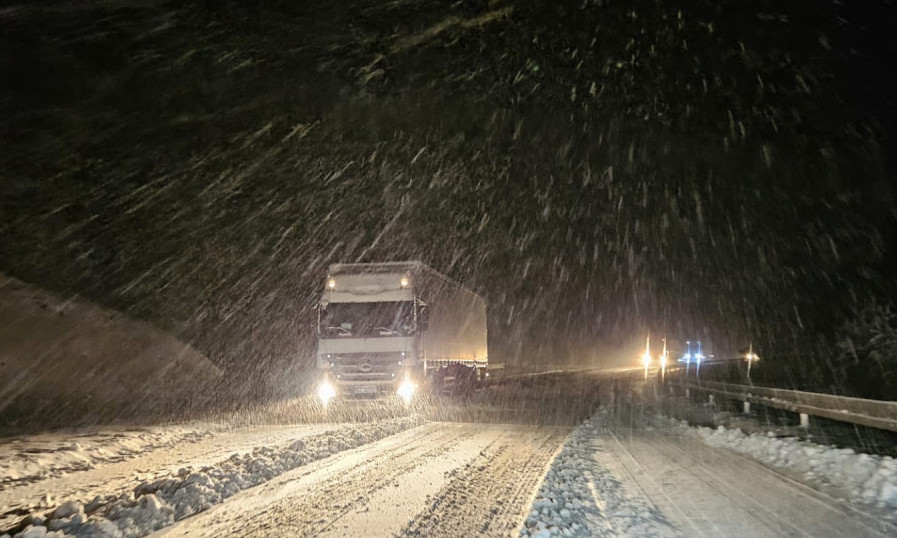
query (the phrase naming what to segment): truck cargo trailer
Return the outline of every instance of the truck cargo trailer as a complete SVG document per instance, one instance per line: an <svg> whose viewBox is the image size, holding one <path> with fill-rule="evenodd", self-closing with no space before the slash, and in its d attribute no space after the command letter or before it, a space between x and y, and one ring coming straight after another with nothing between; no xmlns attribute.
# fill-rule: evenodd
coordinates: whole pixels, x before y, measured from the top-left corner
<svg viewBox="0 0 897 538"><path fill-rule="evenodd" d="M486 303L480 296L420 262L390 262L382 263L331 264L318 307L318 325L317 366L323 376L317 393L324 403L337 396L347 397L397 395L407 402L425 385L438 384L440 389L451 386L468 390L486 374L489 365L487 344Z"/></svg>

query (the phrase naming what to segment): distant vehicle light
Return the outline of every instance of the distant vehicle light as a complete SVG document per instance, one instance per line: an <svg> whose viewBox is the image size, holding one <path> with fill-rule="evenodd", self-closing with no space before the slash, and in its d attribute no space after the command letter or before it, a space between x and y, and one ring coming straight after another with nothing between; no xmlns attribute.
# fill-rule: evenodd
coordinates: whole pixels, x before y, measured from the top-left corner
<svg viewBox="0 0 897 538"><path fill-rule="evenodd" d="M417 386L410 379L406 378L397 389L397 395L401 397L406 404L410 403L411 400L416 391Z"/></svg>
<svg viewBox="0 0 897 538"><path fill-rule="evenodd" d="M642 357L642 361L646 370L646 376L647 374L647 370L649 367L651 362L650 347L650 335L646 339L646 346L644 355Z"/></svg>
<svg viewBox="0 0 897 538"><path fill-rule="evenodd" d="M336 389L328 380L324 380L319 386L318 391L318 396L324 406L327 406L332 399L336 396Z"/></svg>
<svg viewBox="0 0 897 538"><path fill-rule="evenodd" d="M406 287L410 284L410 280L406 277L403 277L400 282L401 287Z"/></svg>
<svg viewBox="0 0 897 538"><path fill-rule="evenodd" d="M336 285L336 283L335 279L329 279L328 283L328 287L331 289L334 289Z"/></svg>

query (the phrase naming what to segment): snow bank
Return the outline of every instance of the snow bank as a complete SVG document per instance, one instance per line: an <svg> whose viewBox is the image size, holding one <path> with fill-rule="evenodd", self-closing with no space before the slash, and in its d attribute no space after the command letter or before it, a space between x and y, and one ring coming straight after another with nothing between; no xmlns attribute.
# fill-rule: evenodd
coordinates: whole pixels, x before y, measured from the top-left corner
<svg viewBox="0 0 897 538"><path fill-rule="evenodd" d="M553 536L583 537L588 536L650 537L659 536L675 536L675 532L648 500L627 493L623 488L621 481L599 462L596 456L609 451L604 445L608 434L604 428L606 411L602 409L574 430L551 465L519 536L546 538Z"/></svg>
<svg viewBox="0 0 897 538"><path fill-rule="evenodd" d="M136 429L105 430L90 434L81 433L74 437L69 434L44 434L15 438L0 445L0 487L7 487L57 476L72 472L91 469L99 464L122 461L158 449L198 441L211 434L216 427L208 424L195 423L190 425L151 427Z"/></svg>
<svg viewBox="0 0 897 538"><path fill-rule="evenodd" d="M115 496L97 497L85 504L70 501L59 507L47 516L41 515L32 516L32 526L13 538L28 538L34 536L76 536L96 538L137 538L194 514L208 509L240 491L263 483L285 472L336 453L378 440L424 423L424 419L416 416L366 424L354 424L341 429L323 433L279 447L260 447L247 454L235 454L221 463L199 469L182 468L175 477L142 482L130 493Z"/></svg>
<svg viewBox="0 0 897 538"><path fill-rule="evenodd" d="M714 429L704 427L696 428L672 420L679 428L695 431L709 446L725 448L748 456L770 466L786 470L805 479L808 483L833 486L845 492L851 501L875 505L893 512L897 518L897 460L890 457L857 453L853 449L825 446L793 438L778 438L771 432L765 434L747 434L738 429L728 429L722 426Z"/></svg>

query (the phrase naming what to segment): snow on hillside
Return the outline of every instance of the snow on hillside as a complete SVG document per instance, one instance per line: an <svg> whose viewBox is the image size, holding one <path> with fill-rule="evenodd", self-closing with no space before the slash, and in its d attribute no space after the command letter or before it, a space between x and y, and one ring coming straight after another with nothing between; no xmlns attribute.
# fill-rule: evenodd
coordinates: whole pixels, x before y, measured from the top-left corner
<svg viewBox="0 0 897 538"><path fill-rule="evenodd" d="M84 424L101 415L106 417L127 416L151 408L157 412L173 402L190 401L221 376L221 371L203 355L189 345L148 324L130 319L119 313L78 298L66 299L0 273L0 427L20 427L35 419L44 423L54 420L56 425L66 425L65 417L76 417Z"/></svg>

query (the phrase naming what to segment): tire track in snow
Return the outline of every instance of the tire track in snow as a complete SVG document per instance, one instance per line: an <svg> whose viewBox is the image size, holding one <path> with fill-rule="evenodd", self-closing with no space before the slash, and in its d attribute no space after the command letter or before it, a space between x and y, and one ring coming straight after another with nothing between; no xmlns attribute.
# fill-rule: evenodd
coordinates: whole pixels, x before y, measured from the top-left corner
<svg viewBox="0 0 897 538"><path fill-rule="evenodd" d="M815 491L801 487L764 467L735 454L702 445L695 439L672 437L662 432L651 433L642 431L621 440L614 435L617 457L642 490L665 512L695 536L715 536L736 534L755 537L776 536L889 536L889 529L870 520L868 516L851 511L835 499L829 499ZM622 459L623 455L634 463L626 464Z"/></svg>
<svg viewBox="0 0 897 538"><path fill-rule="evenodd" d="M373 444L346 451L312 466L307 466L286 474L260 487L242 493L206 513L163 530L157 536L218 536L229 535L252 536L269 536L274 528L283 535L321 536L329 533L353 535L358 532L341 532L337 527L346 516L369 509L369 499L395 482L397 478L438 460L455 447L463 444L477 433L475 429L447 429L437 424L429 424L402 433Z"/></svg>
<svg viewBox="0 0 897 538"><path fill-rule="evenodd" d="M528 428L509 431L493 443L474 460L454 472L451 480L432 500L426 511L411 521L401 534L407 536L458 536L481 535L509 536L518 528L527 512L531 499L545 470L567 433L566 428Z"/></svg>

